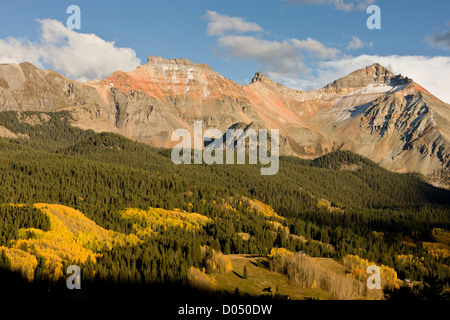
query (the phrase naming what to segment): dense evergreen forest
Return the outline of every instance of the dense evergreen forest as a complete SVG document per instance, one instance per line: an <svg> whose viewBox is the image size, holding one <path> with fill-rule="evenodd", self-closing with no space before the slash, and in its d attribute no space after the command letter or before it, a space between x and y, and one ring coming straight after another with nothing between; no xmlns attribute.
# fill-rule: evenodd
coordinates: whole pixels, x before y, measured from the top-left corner
<svg viewBox="0 0 450 320"><path fill-rule="evenodd" d="M114 134L81 130L70 125L70 113L64 111L59 113L15 112L0 112L0 125L20 136L16 139L0 138L0 246L7 246L21 228L49 229L49 221L33 207L34 203L60 204L79 210L101 227L129 235L134 232L132 224L120 214L126 208L150 208L177 209L198 213L211 218L211 222L197 232L169 227L139 243L102 249L98 262L87 261L83 267L83 281L105 285L149 285L185 283L190 266L208 269L208 260L201 251L202 246L225 253L249 253L265 256L275 247L304 252L313 257L330 257L338 260L349 254L394 268L400 279L408 278L423 284L412 290L408 289L386 292L389 298L408 297L425 298L431 284L446 289L450 284L450 257L448 253L438 254L423 243L435 243L437 229L450 230L450 192L427 185L417 174L404 175L389 172L364 157L345 151L337 151L312 161L281 156L279 173L273 176L261 176L259 165L173 165L169 150L154 148ZM282 227L273 230L263 216L255 214L249 203L250 199L256 199L273 208L282 219L277 220ZM44 264L39 261L34 278L35 283L45 282ZM9 268L10 260L0 252L1 275ZM236 234L250 234L247 241ZM404 257L414 257L405 262Z"/></svg>

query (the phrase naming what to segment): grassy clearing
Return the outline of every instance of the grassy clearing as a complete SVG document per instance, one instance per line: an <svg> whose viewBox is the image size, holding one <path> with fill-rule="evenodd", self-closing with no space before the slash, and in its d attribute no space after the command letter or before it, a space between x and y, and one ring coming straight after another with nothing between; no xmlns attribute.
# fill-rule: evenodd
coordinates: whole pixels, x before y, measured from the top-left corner
<svg viewBox="0 0 450 320"><path fill-rule="evenodd" d="M314 258L314 260L320 264L323 267L334 272L342 274L346 274L346 273L348 270L344 265L333 259L329 258Z"/></svg>
<svg viewBox="0 0 450 320"><path fill-rule="evenodd" d="M322 291L297 288L289 284L289 281L285 275L269 271L267 259L249 255L228 255L232 264L233 271L226 274L218 274L216 277L216 288L232 295L237 287L241 296L257 296L271 294L269 291L275 291L278 285L278 293L282 295L288 295L291 300L302 300L311 297L318 299L328 299L328 293ZM248 271L248 279L243 279L243 271L245 265ZM262 260L262 266L258 268L257 263L258 258Z"/></svg>

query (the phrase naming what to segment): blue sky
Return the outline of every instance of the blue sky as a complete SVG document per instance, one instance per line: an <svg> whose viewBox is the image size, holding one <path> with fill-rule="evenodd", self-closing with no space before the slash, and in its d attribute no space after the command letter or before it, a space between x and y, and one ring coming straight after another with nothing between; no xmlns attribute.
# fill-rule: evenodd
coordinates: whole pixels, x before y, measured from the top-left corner
<svg viewBox="0 0 450 320"><path fill-rule="evenodd" d="M446 87L450 79L450 2L446 0L422 1L412 0L283 0L263 1L259 0L197 1L72 1L1 1L0 2L0 63L29 61L43 68L52 68L69 77L81 80L104 76L116 69L133 69L136 64L145 63L149 54L166 58L186 58L194 62L207 64L224 76L242 84L250 80L256 71L263 71L275 80L292 87L304 90L314 89L367 64L379 62L399 73L412 77L446 102L450 102L450 88ZM81 10L81 29L75 31L81 34L94 34L99 49L105 43L105 55L111 54L111 58L94 57L103 49L95 51L84 49L93 38L78 38L62 29L70 15L65 12L69 5L78 5ZM381 30L369 30L366 26L367 14L364 8L371 4L379 5L381 12ZM54 38L59 36L73 37L76 48ZM61 22L61 26L47 22L46 18ZM113 48L106 44L114 41ZM79 66L75 71L71 63ZM217 31L208 32L215 26ZM230 27L224 29L222 23Z"/></svg>

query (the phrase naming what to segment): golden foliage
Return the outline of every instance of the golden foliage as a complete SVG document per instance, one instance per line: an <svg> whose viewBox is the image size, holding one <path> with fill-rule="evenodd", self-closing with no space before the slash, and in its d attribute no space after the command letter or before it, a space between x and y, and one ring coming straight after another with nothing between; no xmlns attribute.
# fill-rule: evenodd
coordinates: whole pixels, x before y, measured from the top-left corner
<svg viewBox="0 0 450 320"><path fill-rule="evenodd" d="M397 257L400 263L401 262L403 264L407 264L411 263L416 264L421 264L424 260L424 258L423 257L419 258L411 254L407 254L409 255L398 255Z"/></svg>
<svg viewBox="0 0 450 320"><path fill-rule="evenodd" d="M333 205L329 200L323 199L318 199L316 205L318 209L326 209L328 212L333 213L333 212L340 213L344 213L344 210L342 209L342 205L338 204L335 204L338 206L333 206Z"/></svg>
<svg viewBox="0 0 450 320"><path fill-rule="evenodd" d="M272 248L269 255L269 258L274 259L272 258L287 256L293 256L294 254L295 253L284 248Z"/></svg>
<svg viewBox="0 0 450 320"><path fill-rule="evenodd" d="M236 234L238 235L238 236L242 238L242 239L246 241L250 240L251 236L249 233L245 233L241 232Z"/></svg>
<svg viewBox="0 0 450 320"><path fill-rule="evenodd" d="M23 277L30 282L34 280L34 273L38 263L36 257L21 250L12 248L8 248L1 246L0 250L6 257L10 263L12 271L20 271Z"/></svg>
<svg viewBox="0 0 450 320"><path fill-rule="evenodd" d="M96 223L89 219L81 212L72 208L60 205L38 204L33 205L46 214L50 219L52 231L60 230L62 234L73 235L77 236L77 242L82 243L87 248L94 250L99 246L99 242L103 242L103 245L111 248L113 239L110 234L109 231L97 225ZM93 247L89 246L92 244Z"/></svg>
<svg viewBox="0 0 450 320"><path fill-rule="evenodd" d="M228 210L233 211L233 212L238 213L238 211L228 203L224 200L226 199L222 199L222 207L224 210Z"/></svg>
<svg viewBox="0 0 450 320"><path fill-rule="evenodd" d="M261 215L262 215L267 218L274 218L280 221L286 220L284 218L284 217L278 215L272 207L261 202L255 199L247 199L251 206L251 209L257 211L255 212Z"/></svg>
<svg viewBox="0 0 450 320"><path fill-rule="evenodd" d="M432 235L436 242L437 242L450 246L450 231L448 231L444 229L438 228L434 228L432 231Z"/></svg>
<svg viewBox="0 0 450 320"><path fill-rule="evenodd" d="M204 227L207 223L213 221L207 217L197 213L190 213L178 210L168 210L157 208L150 208L146 212L146 210L131 208L124 210L120 213L122 218L129 220L133 223L133 228L138 238L142 239L162 230L166 230L169 228L183 228L189 231L194 231Z"/></svg>
<svg viewBox="0 0 450 320"><path fill-rule="evenodd" d="M284 226L280 223L275 221L267 221L268 224L273 226L275 230L279 230L277 229L281 227L282 229L283 227Z"/></svg>
<svg viewBox="0 0 450 320"><path fill-rule="evenodd" d="M44 231L43 231L39 229L31 228L27 228L29 229L19 229L18 232L18 238L21 239L31 239L29 238L36 239L40 239L44 237Z"/></svg>
<svg viewBox="0 0 450 320"><path fill-rule="evenodd" d="M317 203L317 208L320 209L324 208L328 208L330 206L327 203L322 200L318 200Z"/></svg>
<svg viewBox="0 0 450 320"><path fill-rule="evenodd" d="M276 230L278 233L279 228L282 228L287 236L289 236L290 232L289 228L284 226L280 223L275 221L267 221L268 224L272 226L273 226L274 230Z"/></svg>
<svg viewBox="0 0 450 320"><path fill-rule="evenodd" d="M141 244L143 241L136 236L135 234L131 233L127 235L111 230L109 231L111 236L112 238L113 236L114 242L113 241L114 246L119 245L117 246L131 245L133 245L132 246Z"/></svg>
<svg viewBox="0 0 450 320"><path fill-rule="evenodd" d="M26 278L33 281L36 257L43 258L44 268L44 277L52 281L56 281L63 276L63 262L85 263L89 259L95 262L97 257L99 256L97 252L104 248L111 248L122 241L136 241L119 233L114 233L100 227L86 217L79 211L62 205L37 203L33 206L47 215L50 221L50 231L45 231L32 228L18 230L18 239L10 241L9 256L14 253L13 257L20 257L11 262L26 274ZM33 268L33 272L29 271Z"/></svg>
<svg viewBox="0 0 450 320"><path fill-rule="evenodd" d="M376 264L365 259L363 259L356 255L347 255L343 258L343 262L346 267L350 269L350 275L356 279L366 281L369 275L370 274L366 273L368 267ZM397 277L397 272L393 269L389 267L384 265L379 266L381 273L381 281L382 287L394 288L398 288Z"/></svg>
<svg viewBox="0 0 450 320"><path fill-rule="evenodd" d="M449 257L450 257L450 246L446 244L442 243L438 243L424 242L422 244L423 248L427 251L428 254L432 255L435 259L439 260L440 259L445 259Z"/></svg>
<svg viewBox="0 0 450 320"><path fill-rule="evenodd" d="M230 258L225 256L221 252L217 252L213 250L213 255L212 260L213 264L217 269L219 273L227 273L232 271L232 266Z"/></svg>
<svg viewBox="0 0 450 320"><path fill-rule="evenodd" d="M201 247L202 260L203 259L206 265L206 263L211 263L213 271L213 272L217 272L221 274L231 272L232 270L232 266L230 258L224 255L223 254L222 252L211 249L207 246L205 245ZM207 254L211 253L210 256Z"/></svg>
<svg viewBox="0 0 450 320"><path fill-rule="evenodd" d="M209 276L207 275L202 271L194 267L190 267L187 274L188 283L193 287L202 290L210 291L214 291L215 289L215 279L213 276Z"/></svg>
<svg viewBox="0 0 450 320"><path fill-rule="evenodd" d="M10 203L9 206L14 207L21 208L19 207L24 207L27 205L25 204L16 204Z"/></svg>
<svg viewBox="0 0 450 320"><path fill-rule="evenodd" d="M378 239L383 240L384 236L384 234L385 233L381 232L374 231L372 232L375 238Z"/></svg>
<svg viewBox="0 0 450 320"><path fill-rule="evenodd" d="M423 248L427 251L427 253L437 260L444 259L450 257L450 232L444 229L438 228L434 228L432 231L432 236L436 242L423 242L422 244Z"/></svg>

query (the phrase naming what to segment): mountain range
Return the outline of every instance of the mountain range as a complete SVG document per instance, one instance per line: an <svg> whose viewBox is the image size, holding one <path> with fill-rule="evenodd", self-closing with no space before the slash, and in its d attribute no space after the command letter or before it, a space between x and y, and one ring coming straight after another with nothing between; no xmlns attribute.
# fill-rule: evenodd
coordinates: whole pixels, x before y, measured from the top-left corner
<svg viewBox="0 0 450 320"><path fill-rule="evenodd" d="M435 185L449 188L450 181L450 105L443 102L411 79L393 73L378 63L355 71L317 90L307 92L291 89L270 79L261 72L257 72L249 85L240 85L214 71L207 65L194 63L186 59L168 59L150 56L147 63L130 72L117 71L104 79L91 81L87 83L70 80L52 70L41 70L30 63L0 64L0 111L29 111L48 112L70 110L73 126L98 132L114 132L135 140L159 147L172 148L176 143L169 138L175 129L184 128L193 133L195 119L203 121L203 129L216 128L223 132L229 127L280 129L280 154L312 159L337 150L349 150L369 158L388 170L403 173L420 172L427 181ZM0 136L15 138L19 137L4 127L0 127ZM45 117L29 117L27 121L34 124L44 121Z"/></svg>

